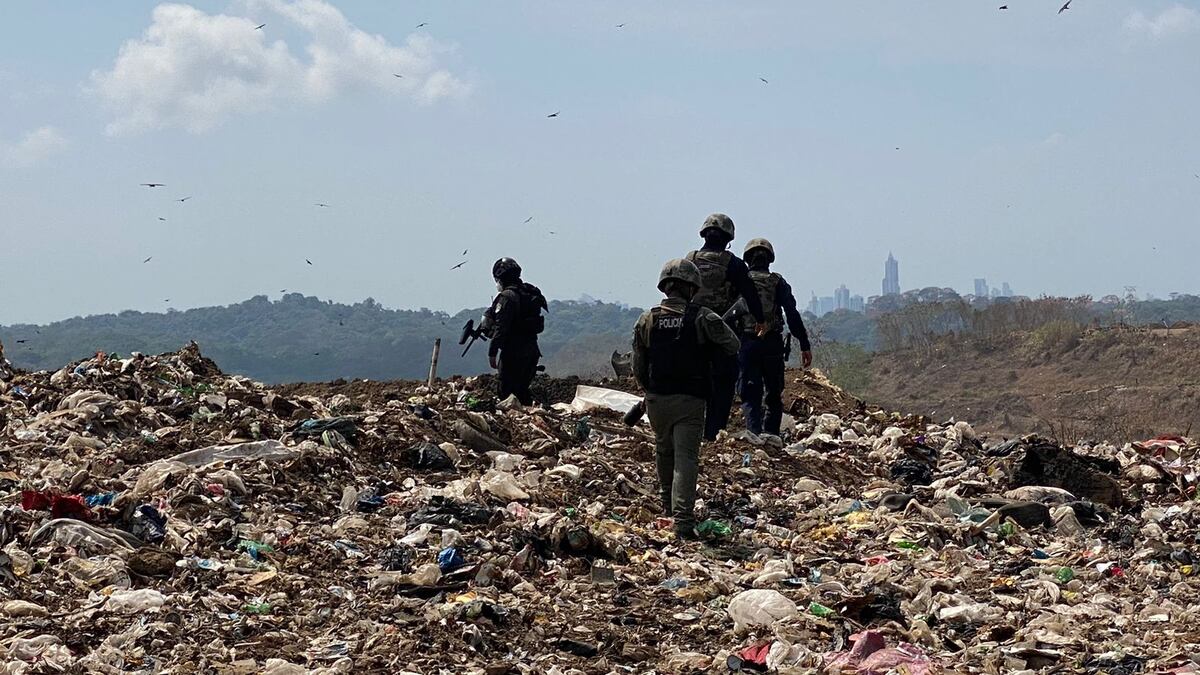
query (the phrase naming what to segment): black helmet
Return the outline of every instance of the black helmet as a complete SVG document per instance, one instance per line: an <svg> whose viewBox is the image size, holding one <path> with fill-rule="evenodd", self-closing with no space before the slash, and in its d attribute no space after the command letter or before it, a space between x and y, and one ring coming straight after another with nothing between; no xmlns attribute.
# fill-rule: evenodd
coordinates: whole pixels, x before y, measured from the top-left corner
<svg viewBox="0 0 1200 675"><path fill-rule="evenodd" d="M511 275L519 276L522 270L519 264L513 258L504 257L496 261L493 266L492 271L493 279L498 281Z"/></svg>

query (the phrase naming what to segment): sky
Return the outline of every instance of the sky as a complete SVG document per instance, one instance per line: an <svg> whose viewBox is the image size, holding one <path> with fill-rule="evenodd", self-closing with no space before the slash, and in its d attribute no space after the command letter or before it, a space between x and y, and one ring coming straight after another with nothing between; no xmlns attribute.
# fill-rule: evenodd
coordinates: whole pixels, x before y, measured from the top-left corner
<svg viewBox="0 0 1200 675"><path fill-rule="evenodd" d="M346 303L371 297L388 307L456 310L485 305L493 293L490 265L499 256L514 256L550 298L593 297L645 306L653 301L661 263L698 246L698 228L710 212L727 212L737 224L736 252L753 236L773 240L777 265L803 299L845 283L855 294L877 295L889 251L900 260L902 287L947 286L969 293L976 276L1029 295L1200 292L1193 261L1200 246L1200 2L1075 0L1064 13L1053 0L932 2L663 1L366 2L346 0L244 0L182 3L7 0L0 31L0 323L36 322L129 309L148 311L226 304L286 289Z"/></svg>

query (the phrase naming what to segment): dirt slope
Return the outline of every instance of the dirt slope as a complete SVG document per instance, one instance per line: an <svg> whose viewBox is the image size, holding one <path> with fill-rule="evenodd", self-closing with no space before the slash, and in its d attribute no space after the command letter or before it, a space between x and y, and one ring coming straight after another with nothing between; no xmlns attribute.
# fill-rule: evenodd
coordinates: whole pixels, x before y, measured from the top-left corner
<svg viewBox="0 0 1200 675"><path fill-rule="evenodd" d="M1110 329L1058 334L1020 334L989 343L946 341L929 354L910 351L875 355L871 367L871 382L863 398L887 408L928 414L935 419L968 419L981 430L1013 436L1037 430L1067 440L1104 437L1113 441L1135 440L1170 433L1186 434L1200 426L1200 326L1171 329Z"/></svg>

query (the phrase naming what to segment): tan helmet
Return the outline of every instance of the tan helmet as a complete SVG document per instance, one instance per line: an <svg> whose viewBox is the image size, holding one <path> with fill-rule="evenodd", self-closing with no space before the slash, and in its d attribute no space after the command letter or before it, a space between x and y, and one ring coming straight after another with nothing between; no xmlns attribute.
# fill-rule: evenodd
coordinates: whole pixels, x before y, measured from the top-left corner
<svg viewBox="0 0 1200 675"><path fill-rule="evenodd" d="M664 290L666 282L673 280L689 284L698 289L702 284L700 272L696 265L690 261L682 259L674 259L667 262L663 267L660 273L658 287L660 291Z"/></svg>
<svg viewBox="0 0 1200 675"><path fill-rule="evenodd" d="M717 229L725 233L731 241L735 236L735 226L733 221L728 215L721 213L715 213L708 216L704 222L699 232L703 236L706 231L710 229Z"/></svg>
<svg viewBox="0 0 1200 675"><path fill-rule="evenodd" d="M769 254L769 262L775 262L775 252L772 244L766 238L754 238L747 243L744 250L743 258L749 257L750 252L755 249L763 249Z"/></svg>

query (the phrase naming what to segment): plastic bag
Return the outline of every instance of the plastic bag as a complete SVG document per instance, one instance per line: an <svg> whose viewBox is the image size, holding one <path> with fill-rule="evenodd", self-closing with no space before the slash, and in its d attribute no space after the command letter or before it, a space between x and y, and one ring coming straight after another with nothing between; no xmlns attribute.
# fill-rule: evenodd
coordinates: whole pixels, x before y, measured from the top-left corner
<svg viewBox="0 0 1200 675"><path fill-rule="evenodd" d="M44 617L48 616L48 610L44 607L31 602L20 600L11 600L0 604L0 614L9 617Z"/></svg>
<svg viewBox="0 0 1200 675"><path fill-rule="evenodd" d="M756 589L740 592L730 602L726 611L735 624L735 631L741 632L747 627L759 625L771 625L780 620L796 616L800 613L796 603L777 591L764 589Z"/></svg>
<svg viewBox="0 0 1200 675"><path fill-rule="evenodd" d="M607 409L623 414L628 412L643 399L639 396L621 391L600 387L577 385L574 400L568 405L562 407L571 412L581 413L597 408Z"/></svg>
<svg viewBox="0 0 1200 675"><path fill-rule="evenodd" d="M245 459L278 461L289 459L297 455L297 451L289 448L279 441L274 439L229 445L216 445L186 452L174 456L165 461L182 463L194 467L198 467L217 461L227 461Z"/></svg>
<svg viewBox="0 0 1200 675"><path fill-rule="evenodd" d="M519 487L515 477L510 473L494 470L488 470L480 480L480 488L488 493L506 500L528 500L531 496Z"/></svg>
<svg viewBox="0 0 1200 675"><path fill-rule="evenodd" d="M47 522L33 534L30 541L35 543L48 534L56 543L66 546L82 547L96 553L109 553L116 550L134 550L135 546L123 534L115 530L103 530L78 520L66 519L56 519Z"/></svg>
<svg viewBox="0 0 1200 675"><path fill-rule="evenodd" d="M105 607L110 611L121 614L135 614L150 611L157 611L162 608L166 601L166 596L154 589L139 589L135 590L115 590L109 597Z"/></svg>

